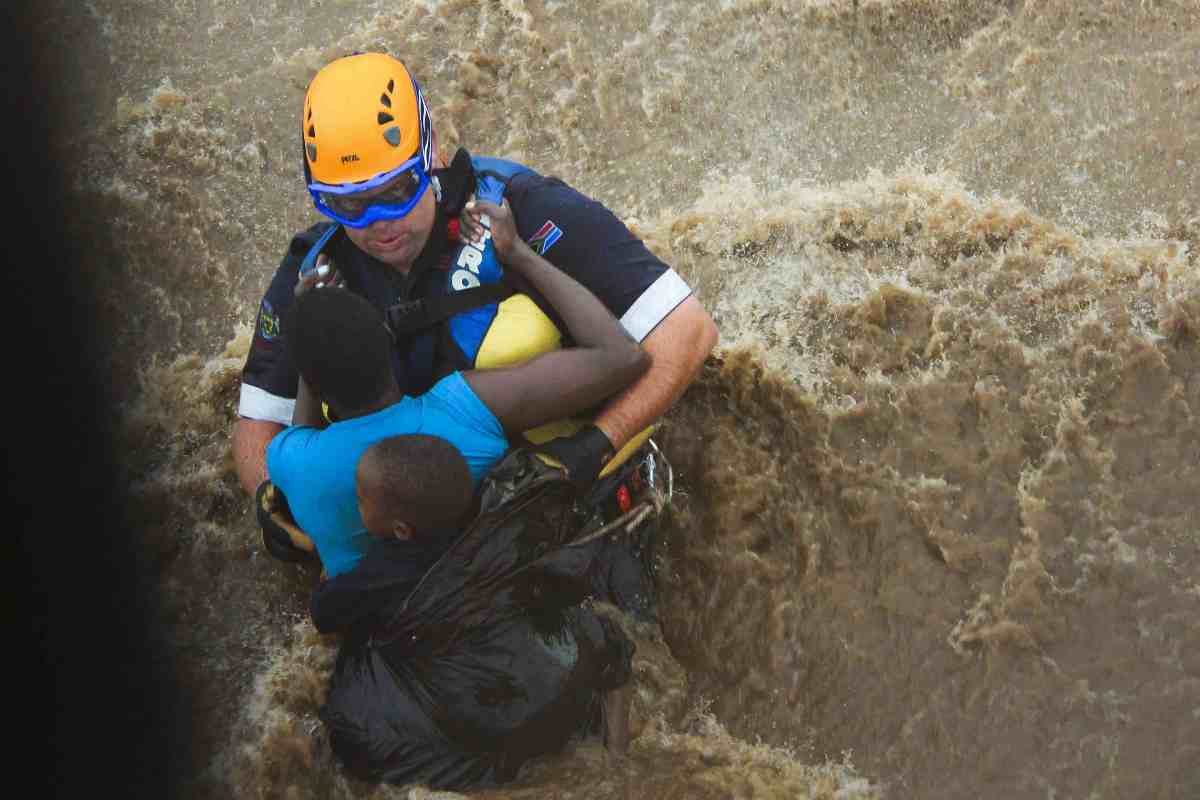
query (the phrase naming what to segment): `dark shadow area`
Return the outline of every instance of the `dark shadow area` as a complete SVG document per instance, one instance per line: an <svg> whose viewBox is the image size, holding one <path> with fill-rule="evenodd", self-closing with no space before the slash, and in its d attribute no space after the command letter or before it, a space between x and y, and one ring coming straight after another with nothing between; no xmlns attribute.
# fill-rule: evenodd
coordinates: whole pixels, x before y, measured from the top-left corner
<svg viewBox="0 0 1200 800"><path fill-rule="evenodd" d="M64 796L79 796L96 788L119 787L125 796L172 797L178 765L187 761L187 708L177 684L170 652L155 625L154 585L143 568L132 529L127 525L125 495L115 478L121 455L113 446L112 382L96 368L113 333L99 328L94 311L92 277L81 267L88 243L66 239L67 221L90 210L68 205L64 189L70 177L52 157L63 76L61 55L38 47L38 13L13 7L0 13L6 40L2 105L7 232L5 251L6 420L9 426L7 484L11 525L21 533L8 566L16 575L16 588L7 604L18 637L6 647L16 671L7 684L19 717L9 721L18 748L10 762L34 784Z"/></svg>

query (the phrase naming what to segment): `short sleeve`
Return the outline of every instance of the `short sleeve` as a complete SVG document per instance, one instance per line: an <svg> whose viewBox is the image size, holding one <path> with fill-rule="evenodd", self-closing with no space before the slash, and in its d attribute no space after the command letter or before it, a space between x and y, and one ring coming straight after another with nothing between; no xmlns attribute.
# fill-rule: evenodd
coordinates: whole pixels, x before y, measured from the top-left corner
<svg viewBox="0 0 1200 800"><path fill-rule="evenodd" d="M641 341L692 292L681 276L658 258L603 204L584 195L558 179L522 173L510 181L506 195L514 210L521 236L534 250L592 291L620 321L636 340Z"/></svg>
<svg viewBox="0 0 1200 800"><path fill-rule="evenodd" d="M294 237L259 306L251 345L243 371L238 413L245 418L270 421L285 425L291 424L299 379L287 353L283 319L292 302L301 261L329 225L319 224Z"/></svg>
<svg viewBox="0 0 1200 800"><path fill-rule="evenodd" d="M499 421L489 408L482 402L470 387L461 372L454 372L438 382L423 399L438 404L445 413L463 426L490 439L506 440L503 428Z"/></svg>

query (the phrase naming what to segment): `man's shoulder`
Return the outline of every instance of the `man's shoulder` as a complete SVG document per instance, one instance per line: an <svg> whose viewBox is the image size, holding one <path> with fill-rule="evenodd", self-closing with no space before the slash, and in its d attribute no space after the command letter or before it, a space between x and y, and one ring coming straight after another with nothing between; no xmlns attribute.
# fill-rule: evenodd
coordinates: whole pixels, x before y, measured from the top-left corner
<svg viewBox="0 0 1200 800"><path fill-rule="evenodd" d="M543 202L574 202L584 204L595 201L557 176L545 175L532 170L515 174L509 179L505 194L506 198L515 203L545 201Z"/></svg>
<svg viewBox="0 0 1200 800"><path fill-rule="evenodd" d="M524 204L547 204L560 207L563 203L573 204L582 209L602 205L556 176L543 174L531 165L495 156L471 154L470 159L476 182L476 189L484 194L491 192L503 195L515 208Z"/></svg>
<svg viewBox="0 0 1200 800"><path fill-rule="evenodd" d="M609 241L615 236L628 237L628 231L615 215L601 202L570 185L560 178L533 173L515 176L508 184L505 195L513 209L521 236L542 256L571 228L590 241L595 236L601 241Z"/></svg>

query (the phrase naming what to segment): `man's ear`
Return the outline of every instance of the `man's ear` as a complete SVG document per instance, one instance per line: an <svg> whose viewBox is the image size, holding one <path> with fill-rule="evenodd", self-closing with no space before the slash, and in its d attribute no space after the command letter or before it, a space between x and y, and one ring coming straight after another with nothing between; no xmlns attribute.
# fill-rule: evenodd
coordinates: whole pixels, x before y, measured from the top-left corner
<svg viewBox="0 0 1200 800"><path fill-rule="evenodd" d="M415 532L414 528L406 522L400 521L396 521L393 525L393 535L400 540L410 540L414 538Z"/></svg>

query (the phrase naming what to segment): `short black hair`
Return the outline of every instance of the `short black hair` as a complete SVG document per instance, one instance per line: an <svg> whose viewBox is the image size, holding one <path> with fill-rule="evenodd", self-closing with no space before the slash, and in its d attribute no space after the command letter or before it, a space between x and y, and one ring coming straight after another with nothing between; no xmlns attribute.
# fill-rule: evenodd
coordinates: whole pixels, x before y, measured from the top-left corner
<svg viewBox="0 0 1200 800"><path fill-rule="evenodd" d="M473 503L473 483L466 459L451 443L438 437L421 434L392 436L374 444L365 451L359 462L356 475L361 493L371 495L386 515L394 521L403 521L412 527L416 536L422 538L456 531Z"/></svg>
<svg viewBox="0 0 1200 800"><path fill-rule="evenodd" d="M288 353L297 371L311 385L317 387L323 399L344 409L362 409L378 399L387 391L391 379L390 338L381 313L367 300L347 290L338 288L310 289L295 300L285 316L284 324Z"/></svg>

